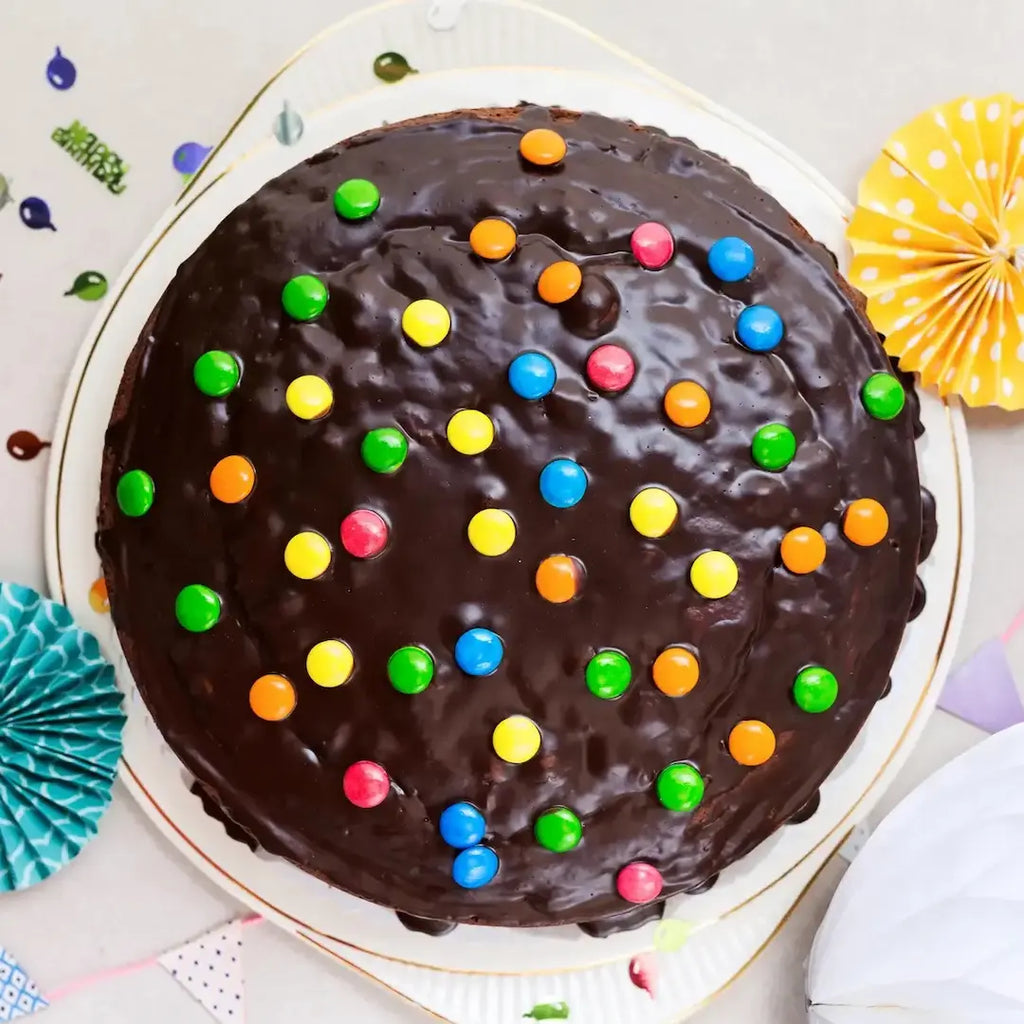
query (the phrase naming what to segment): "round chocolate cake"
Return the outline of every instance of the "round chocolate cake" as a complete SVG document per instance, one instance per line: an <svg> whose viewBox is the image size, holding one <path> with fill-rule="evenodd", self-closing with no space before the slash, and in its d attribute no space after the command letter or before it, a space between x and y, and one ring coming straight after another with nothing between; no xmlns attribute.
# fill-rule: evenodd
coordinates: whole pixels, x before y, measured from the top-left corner
<svg viewBox="0 0 1024 1024"><path fill-rule="evenodd" d="M601 116L527 107L459 112L391 126L338 144L272 181L233 211L180 269L145 328L126 369L107 436L98 537L114 620L137 685L166 740L195 777L208 806L254 843L357 895L422 919L506 925L637 920L673 893L697 891L787 822L811 813L819 788L882 695L913 602L922 528L913 401L828 253L743 172L685 140Z"/></svg>

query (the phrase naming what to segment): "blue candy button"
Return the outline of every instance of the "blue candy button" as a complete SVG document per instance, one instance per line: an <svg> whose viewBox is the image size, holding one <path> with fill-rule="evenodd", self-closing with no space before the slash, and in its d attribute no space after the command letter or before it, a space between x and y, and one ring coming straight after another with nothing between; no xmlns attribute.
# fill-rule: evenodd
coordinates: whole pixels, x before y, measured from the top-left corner
<svg viewBox="0 0 1024 1024"><path fill-rule="evenodd" d="M498 872L499 860L495 852L488 847L476 845L463 850L455 857L452 867L452 877L459 886L469 889L474 889L490 883Z"/></svg>
<svg viewBox="0 0 1024 1024"><path fill-rule="evenodd" d="M708 254L708 264L713 274L722 281L733 282L746 278L754 269L755 261L754 251L750 245L742 239L734 236L727 236L717 240L711 247Z"/></svg>
<svg viewBox="0 0 1024 1024"><path fill-rule="evenodd" d="M556 381L556 369L550 358L538 352L526 352L516 357L511 363L508 370L509 383L515 393L524 399L535 400L543 397L550 393Z"/></svg>
<svg viewBox="0 0 1024 1024"><path fill-rule="evenodd" d="M580 465L573 460L561 458L549 462L540 473L539 484L542 497L549 504L557 508L568 508L578 503L585 494L588 484L586 473Z"/></svg>
<svg viewBox="0 0 1024 1024"><path fill-rule="evenodd" d="M745 347L756 352L766 352L775 348L782 339L784 329L782 320L776 311L766 305L751 305L742 310L737 320L736 333L739 340Z"/></svg>
<svg viewBox="0 0 1024 1024"><path fill-rule="evenodd" d="M449 806L442 812L439 822L439 831L444 842L457 849L464 849L478 844L485 834L486 828L484 817L476 807L466 802L459 802Z"/></svg>
<svg viewBox="0 0 1024 1024"><path fill-rule="evenodd" d="M496 671L502 660L504 651L503 642L497 634L488 629L477 627L466 631L457 640L454 653L457 664L466 673L473 676L487 676Z"/></svg>

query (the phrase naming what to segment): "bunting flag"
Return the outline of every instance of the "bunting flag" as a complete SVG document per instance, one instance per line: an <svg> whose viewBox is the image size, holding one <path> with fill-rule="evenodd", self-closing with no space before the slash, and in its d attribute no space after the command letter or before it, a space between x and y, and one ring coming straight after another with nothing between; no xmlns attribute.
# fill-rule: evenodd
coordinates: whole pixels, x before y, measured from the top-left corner
<svg viewBox="0 0 1024 1024"><path fill-rule="evenodd" d="M6 1022L30 1015L47 1008L49 1003L40 993L39 988L4 947L0 946L0 1021Z"/></svg>
<svg viewBox="0 0 1024 1024"><path fill-rule="evenodd" d="M939 699L938 706L953 715L990 733L995 733L1024 720L1024 708L1006 655L1005 642L1009 632L1002 637L996 637L986 642L958 668L951 672Z"/></svg>
<svg viewBox="0 0 1024 1024"><path fill-rule="evenodd" d="M244 1003L244 984L241 958L243 921L236 920L207 932L198 938L158 956L157 962L221 1024L242 1024L245 1018Z"/></svg>

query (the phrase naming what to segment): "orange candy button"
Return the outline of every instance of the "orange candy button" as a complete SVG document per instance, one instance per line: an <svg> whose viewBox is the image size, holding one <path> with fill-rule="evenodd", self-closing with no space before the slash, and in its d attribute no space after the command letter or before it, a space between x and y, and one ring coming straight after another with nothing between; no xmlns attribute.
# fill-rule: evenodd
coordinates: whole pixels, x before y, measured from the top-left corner
<svg viewBox="0 0 1024 1024"><path fill-rule="evenodd" d="M758 720L744 720L734 726L729 736L728 745L731 756L739 763L746 766L756 766L764 763L772 757L776 748L775 734L769 726Z"/></svg>
<svg viewBox="0 0 1024 1024"><path fill-rule="evenodd" d="M659 654L653 665L653 675L654 683L661 692L670 697L678 697L687 694L696 686L699 676L699 662L695 655L686 648L675 646L666 649Z"/></svg>
<svg viewBox="0 0 1024 1024"><path fill-rule="evenodd" d="M711 408L710 398L706 390L694 381L678 381L666 391L664 398L665 411L671 421L678 426L688 428L700 425L708 418Z"/></svg>
<svg viewBox="0 0 1024 1024"><path fill-rule="evenodd" d="M469 243L474 253L482 258L489 260L500 260L505 258L515 249L517 237L514 227L506 221L498 218L487 218L477 223L470 232Z"/></svg>
<svg viewBox="0 0 1024 1024"><path fill-rule="evenodd" d="M574 296L580 288L582 281L582 274L580 268L574 263L567 261L559 261L549 265L542 271L537 284L538 292L542 300L551 304L558 304L566 301Z"/></svg>
<svg viewBox="0 0 1024 1024"><path fill-rule="evenodd" d="M544 166L550 166L558 163L564 158L567 148L564 138L552 129L539 128L530 130L522 136L519 147L520 153L525 160L535 165Z"/></svg>
<svg viewBox="0 0 1024 1024"><path fill-rule="evenodd" d="M255 471L251 462L243 456L231 455L223 458L215 465L210 475L210 489L213 496L222 502L231 504L241 502L252 492L255 482Z"/></svg>
<svg viewBox="0 0 1024 1024"><path fill-rule="evenodd" d="M249 699L251 708L258 717L267 721L279 721L289 717L296 705L296 697L294 688L291 682L283 676L275 674L267 674L258 678L250 688Z"/></svg>
<svg viewBox="0 0 1024 1024"><path fill-rule="evenodd" d="M538 567L535 577L536 588L541 597L550 602L558 604L567 602L577 596L580 590L584 573L583 566L577 559L564 555L553 555L544 559Z"/></svg>
<svg viewBox="0 0 1024 1024"><path fill-rule="evenodd" d="M781 542L780 551L782 560L787 569L796 574L806 574L814 571L822 565L826 555L826 547L825 540L819 532L809 527L797 527L787 532Z"/></svg>
<svg viewBox="0 0 1024 1024"><path fill-rule="evenodd" d="M882 541L887 534L889 525L887 512L879 502L871 498L861 498L854 501L847 507L843 522L843 529L846 536L851 542L860 546L872 546Z"/></svg>

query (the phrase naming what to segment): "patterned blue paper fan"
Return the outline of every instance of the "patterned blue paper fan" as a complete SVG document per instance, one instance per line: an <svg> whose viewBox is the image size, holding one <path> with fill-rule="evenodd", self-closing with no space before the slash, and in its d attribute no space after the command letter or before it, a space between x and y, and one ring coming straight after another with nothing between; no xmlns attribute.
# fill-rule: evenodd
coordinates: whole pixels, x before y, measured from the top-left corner
<svg viewBox="0 0 1024 1024"><path fill-rule="evenodd" d="M0 891L25 888L46 878L72 859L96 832L98 822L110 801L125 718L112 666L102 657L96 639L76 626L68 610L26 587L5 583L0 584Z"/></svg>

